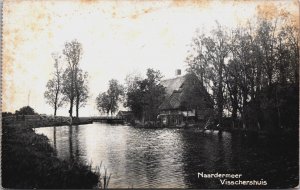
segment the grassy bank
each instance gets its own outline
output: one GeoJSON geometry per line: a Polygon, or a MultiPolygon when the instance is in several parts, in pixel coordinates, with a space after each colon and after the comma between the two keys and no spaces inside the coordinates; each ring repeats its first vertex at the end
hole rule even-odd
{"type": "MultiPolygon", "coordinates": [[[[50,126],[59,126],[70,125],[70,117],[58,116],[55,117],[51,116],[43,116],[36,114],[38,115],[15,115],[9,116],[2,118],[2,124],[6,126],[9,125],[24,127],[25,126],[31,128],[43,127],[50,126]]],[[[90,118],[86,117],[81,117],[79,118],[73,118],[72,123],[72,125],[76,125],[89,124],[93,122],[90,118]]]]}
{"type": "Polygon", "coordinates": [[[35,134],[32,129],[18,126],[3,126],[2,133],[2,187],[7,188],[17,188],[15,189],[24,188],[70,188],[92,188],[97,185],[99,178],[99,174],[91,171],[90,167],[74,161],[61,161],[55,156],[55,152],[48,142],[47,137],[35,134]]]}

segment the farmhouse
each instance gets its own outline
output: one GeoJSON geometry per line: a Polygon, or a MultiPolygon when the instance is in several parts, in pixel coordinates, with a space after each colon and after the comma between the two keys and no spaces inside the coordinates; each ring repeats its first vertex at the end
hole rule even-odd
{"type": "Polygon", "coordinates": [[[175,78],[160,81],[162,85],[166,88],[166,95],[164,100],[160,107],[159,106],[160,114],[157,116],[162,125],[171,126],[177,126],[181,125],[185,123],[204,122],[213,114],[213,102],[210,96],[199,80],[195,74],[188,74],[181,76],[181,71],[177,69],[175,78]]]}

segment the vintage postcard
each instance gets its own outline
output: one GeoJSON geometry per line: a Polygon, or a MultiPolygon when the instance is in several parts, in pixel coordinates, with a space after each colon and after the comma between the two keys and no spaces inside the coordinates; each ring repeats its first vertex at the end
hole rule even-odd
{"type": "Polygon", "coordinates": [[[270,0],[266,1],[250,0],[140,0],[58,0],[2,0],[2,56],[1,153],[1,184],[3,188],[14,189],[113,189],[126,188],[233,189],[297,188],[299,183],[299,0],[270,0]]]}

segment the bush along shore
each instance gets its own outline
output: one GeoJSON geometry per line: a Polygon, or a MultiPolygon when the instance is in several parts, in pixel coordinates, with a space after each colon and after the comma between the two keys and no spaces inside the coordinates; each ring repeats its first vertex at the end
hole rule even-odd
{"type": "Polygon", "coordinates": [[[101,181],[99,172],[93,171],[91,170],[91,166],[88,166],[76,161],[65,161],[59,160],[56,156],[55,150],[52,148],[47,137],[43,135],[35,134],[32,128],[9,125],[7,126],[3,126],[2,131],[2,187],[7,188],[17,188],[15,189],[24,188],[28,189],[35,188],[50,188],[54,189],[59,188],[83,188],[88,189],[98,187],[101,181]]]}

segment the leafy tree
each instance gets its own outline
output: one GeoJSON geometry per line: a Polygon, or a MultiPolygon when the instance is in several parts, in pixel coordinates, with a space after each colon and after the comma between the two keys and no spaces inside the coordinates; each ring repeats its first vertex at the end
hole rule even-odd
{"type": "Polygon", "coordinates": [[[62,92],[64,96],[65,99],[69,101],[70,104],[73,104],[74,102],[74,85],[72,85],[72,72],[70,68],[69,67],[65,69],[62,76],[63,76],[62,87],[62,92]]]}
{"type": "Polygon", "coordinates": [[[46,100],[46,102],[54,108],[54,116],[56,116],[58,107],[59,108],[62,107],[65,101],[65,99],[62,95],[62,68],[59,64],[59,61],[60,57],[56,54],[52,54],[53,57],[55,62],[54,66],[55,70],[53,78],[48,81],[46,87],[47,88],[44,94],[44,96],[46,100]]]}
{"type": "Polygon", "coordinates": [[[146,117],[146,120],[153,121],[155,121],[159,113],[159,109],[158,109],[162,102],[165,96],[165,89],[160,83],[160,81],[163,77],[160,71],[151,69],[147,69],[147,75],[146,73],[147,78],[141,83],[141,86],[144,92],[144,117],[146,117]]]}
{"type": "Polygon", "coordinates": [[[144,121],[155,121],[159,111],[158,109],[163,100],[165,93],[165,89],[160,83],[162,76],[160,72],[152,69],[147,69],[147,78],[143,79],[136,77],[132,81],[127,83],[126,103],[125,105],[130,108],[133,112],[136,118],[140,119],[144,121]]]}
{"type": "Polygon", "coordinates": [[[21,108],[20,109],[15,111],[15,114],[18,115],[35,115],[36,113],[35,114],[34,109],[29,106],[25,106],[21,108]]]}
{"type": "Polygon", "coordinates": [[[300,53],[299,45],[300,41],[299,40],[299,30],[298,21],[294,21],[288,17],[288,16],[290,16],[288,13],[287,18],[285,18],[285,23],[282,29],[281,33],[283,37],[282,41],[285,43],[286,54],[288,51],[288,59],[286,60],[289,66],[285,65],[285,68],[288,68],[287,74],[289,77],[288,81],[292,81],[294,83],[298,83],[299,81],[299,51],[300,53]]]}
{"type": "Polygon", "coordinates": [[[96,101],[97,108],[101,114],[101,112],[103,112],[109,114],[110,111],[111,115],[117,111],[118,109],[118,105],[121,100],[121,99],[124,94],[124,87],[115,79],[111,79],[109,82],[109,87],[107,91],[108,92],[101,93],[97,96],[96,101]]]}
{"type": "Polygon", "coordinates": [[[11,116],[14,114],[10,112],[2,112],[2,119],[4,117],[11,116]]]}
{"type": "Polygon", "coordinates": [[[89,97],[88,80],[88,73],[86,72],[84,72],[80,69],[78,69],[78,75],[76,83],[77,83],[77,89],[75,89],[76,95],[76,116],[78,119],[79,115],[79,108],[85,106],[89,97]]]}
{"type": "Polygon", "coordinates": [[[227,99],[228,97],[232,105],[226,105],[228,106],[227,108],[231,111],[232,115],[232,118],[235,124],[236,118],[237,120],[237,115],[239,107],[239,84],[239,80],[238,82],[239,77],[237,76],[239,73],[239,68],[236,62],[230,61],[229,61],[228,65],[224,68],[226,69],[225,76],[225,82],[227,87],[228,93],[227,99]]]}
{"type": "Polygon", "coordinates": [[[69,113],[71,118],[73,114],[73,108],[74,100],[76,96],[76,92],[78,89],[78,81],[77,83],[79,68],[79,62],[81,58],[82,54],[82,45],[77,40],[73,40],[73,41],[65,43],[65,48],[63,49],[63,53],[65,56],[68,64],[68,68],[66,72],[65,72],[67,79],[70,84],[71,85],[65,85],[68,89],[63,90],[68,93],[67,98],[68,96],[70,106],[69,113]]]}
{"type": "Polygon", "coordinates": [[[107,95],[109,96],[110,100],[110,110],[111,114],[115,113],[118,109],[118,103],[120,102],[121,98],[124,94],[124,87],[120,84],[119,83],[116,79],[111,79],[109,82],[109,87],[107,91],[107,95]]]}
{"type": "Polygon", "coordinates": [[[77,83],[77,89],[75,89],[75,85],[72,86],[72,73],[69,67],[64,71],[63,75],[62,92],[66,100],[67,98],[70,102],[72,99],[73,103],[72,101],[73,105],[75,102],[76,110],[76,116],[78,119],[79,113],[79,111],[80,107],[84,107],[89,97],[88,80],[88,74],[80,69],[78,69],[78,75],[76,83],[77,83]],[[74,96],[73,98],[71,97],[74,96]]]}
{"type": "Polygon", "coordinates": [[[244,108],[250,98],[255,100],[255,94],[256,90],[260,88],[260,81],[262,69],[262,64],[257,64],[261,59],[261,53],[258,48],[257,41],[253,32],[252,26],[248,22],[248,25],[243,27],[238,27],[230,32],[232,33],[231,40],[229,45],[230,49],[230,59],[228,63],[225,68],[225,73],[227,89],[232,105],[232,116],[235,121],[237,117],[237,111],[239,110],[243,119],[245,116],[245,112],[244,108]],[[257,79],[257,81],[254,80],[257,79]]]}
{"type": "Polygon", "coordinates": [[[229,38],[226,30],[217,22],[217,27],[211,31],[211,36],[206,36],[198,33],[193,39],[191,44],[192,50],[188,56],[186,61],[188,62],[189,66],[189,71],[195,73],[200,79],[201,83],[205,84],[211,88],[216,105],[217,109],[217,117],[220,124],[222,123],[222,119],[224,104],[224,96],[223,94],[225,89],[224,84],[224,80],[225,60],[228,56],[229,50],[228,40],[229,38]]]}
{"type": "MultiPolygon", "coordinates": [[[[130,73],[132,74],[128,74],[125,79],[125,86],[124,91],[125,93],[135,90],[133,89],[137,89],[139,85],[138,82],[143,80],[142,76],[138,73],[130,73]]],[[[126,101],[125,104],[126,106],[126,101]]]]}
{"type": "MultiPolygon", "coordinates": [[[[298,27],[292,20],[289,14],[285,11],[280,11],[283,13],[276,17],[267,19],[260,17],[248,21],[247,24],[233,28],[229,31],[222,29],[220,25],[208,35],[202,34],[198,31],[192,41],[190,50],[186,60],[188,64],[188,72],[195,73],[214,98],[218,114],[217,117],[219,122],[225,107],[230,112],[233,119],[241,118],[244,127],[253,127],[262,128],[263,123],[267,124],[271,117],[277,122],[279,126],[285,126],[286,117],[283,104],[288,101],[283,89],[290,91],[295,90],[299,83],[299,36],[298,27]]],[[[294,103],[298,105],[298,102],[292,98],[294,103]]]]}
{"type": "Polygon", "coordinates": [[[142,99],[143,95],[142,91],[140,87],[143,80],[143,79],[140,75],[134,74],[129,74],[131,75],[127,75],[125,79],[125,98],[124,107],[128,107],[134,114],[134,115],[137,119],[141,119],[142,117],[142,112],[143,108],[142,107],[143,101],[142,99]]]}
{"type": "Polygon", "coordinates": [[[97,96],[96,101],[97,108],[100,113],[106,113],[108,116],[111,108],[110,98],[106,92],[102,92],[104,93],[101,93],[97,96]]]}

